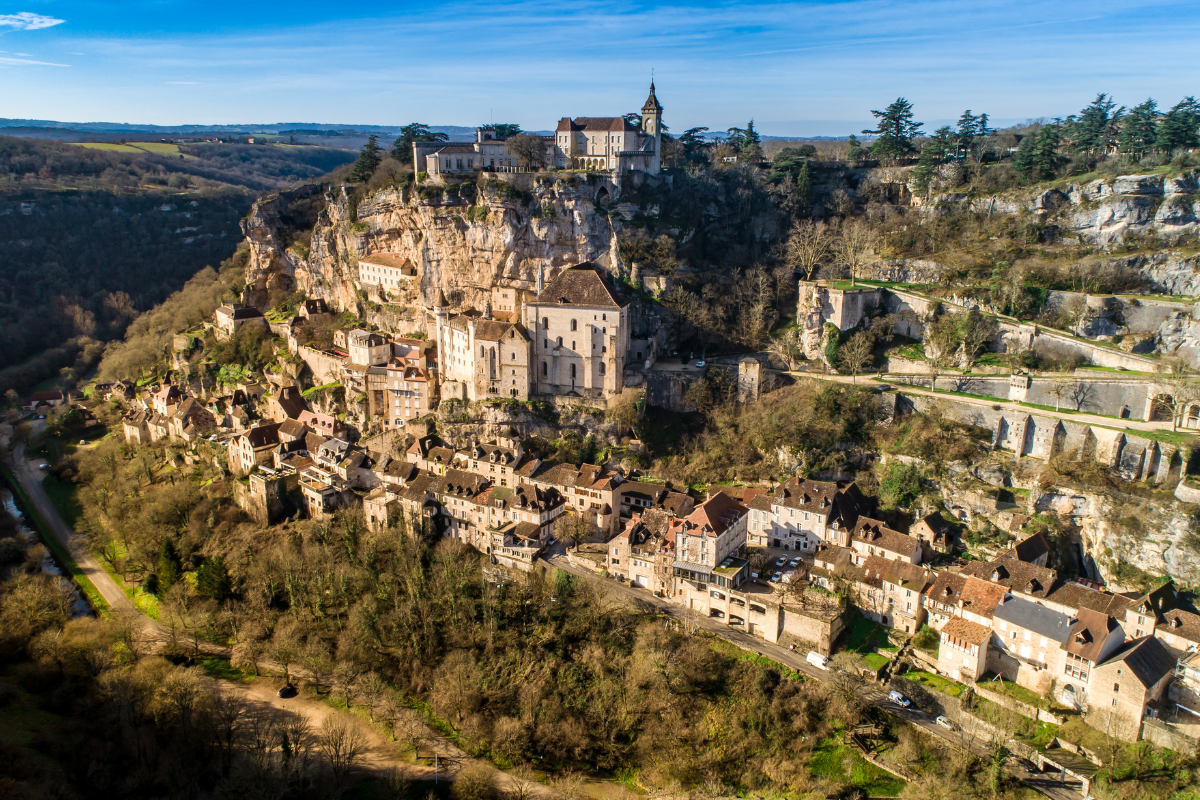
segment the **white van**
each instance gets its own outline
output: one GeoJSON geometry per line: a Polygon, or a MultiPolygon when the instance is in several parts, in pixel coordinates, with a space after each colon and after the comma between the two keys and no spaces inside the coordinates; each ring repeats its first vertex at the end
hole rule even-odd
{"type": "Polygon", "coordinates": [[[823,655],[816,651],[809,651],[806,657],[806,661],[810,664],[820,669],[825,670],[829,670],[829,659],[823,655]]]}
{"type": "Polygon", "coordinates": [[[895,690],[889,691],[888,699],[892,702],[904,707],[910,707],[911,701],[900,692],[895,690]]]}

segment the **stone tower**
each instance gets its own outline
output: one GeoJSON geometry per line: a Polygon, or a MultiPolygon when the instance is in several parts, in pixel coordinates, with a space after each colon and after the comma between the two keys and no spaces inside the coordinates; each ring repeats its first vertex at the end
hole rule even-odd
{"type": "Polygon", "coordinates": [[[642,131],[645,135],[653,137],[654,141],[653,147],[654,151],[651,167],[648,171],[652,174],[657,174],[661,166],[661,120],[663,108],[656,97],[654,84],[652,80],[648,98],[642,107],[642,131]]]}
{"type": "Polygon", "coordinates": [[[761,363],[753,357],[745,357],[739,364],[738,372],[737,395],[739,403],[748,403],[758,400],[761,392],[761,363]]]}
{"type": "Polygon", "coordinates": [[[443,290],[439,288],[433,311],[436,323],[435,334],[440,369],[444,375],[448,365],[448,353],[445,338],[445,325],[449,317],[450,307],[443,290]]]}

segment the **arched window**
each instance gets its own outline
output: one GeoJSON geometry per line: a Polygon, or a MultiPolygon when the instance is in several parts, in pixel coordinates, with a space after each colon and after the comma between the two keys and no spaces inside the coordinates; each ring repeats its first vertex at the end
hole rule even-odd
{"type": "Polygon", "coordinates": [[[576,331],[577,329],[577,321],[576,319],[572,319],[570,323],[570,330],[572,331],[576,331]]]}
{"type": "Polygon", "coordinates": [[[576,377],[576,365],[571,363],[570,368],[570,376],[573,382],[576,377]]]}
{"type": "Polygon", "coordinates": [[[563,341],[562,337],[557,337],[557,345],[561,347],[563,343],[563,341]]]}
{"type": "Polygon", "coordinates": [[[542,366],[542,372],[543,376],[547,376],[548,374],[548,366],[547,362],[543,361],[542,366]]]}
{"type": "Polygon", "coordinates": [[[511,360],[515,361],[517,356],[516,351],[512,351],[510,355],[510,360],[511,360]]]}
{"type": "Polygon", "coordinates": [[[542,327],[547,330],[548,330],[548,318],[544,317],[542,319],[542,327]]]}
{"type": "Polygon", "coordinates": [[[480,355],[483,356],[487,353],[486,352],[485,348],[481,343],[480,351],[481,349],[480,355]]]}
{"type": "Polygon", "coordinates": [[[601,376],[605,375],[606,370],[606,366],[604,362],[600,362],[599,367],[599,373],[601,376]]]}

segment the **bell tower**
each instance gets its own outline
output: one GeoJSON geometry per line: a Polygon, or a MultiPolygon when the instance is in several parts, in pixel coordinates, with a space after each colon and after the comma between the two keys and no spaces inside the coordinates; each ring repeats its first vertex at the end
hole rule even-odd
{"type": "Polygon", "coordinates": [[[655,86],[652,80],[648,97],[642,108],[642,134],[653,139],[652,145],[653,153],[647,171],[652,174],[659,174],[661,161],[661,125],[662,107],[655,94],[655,86]]]}

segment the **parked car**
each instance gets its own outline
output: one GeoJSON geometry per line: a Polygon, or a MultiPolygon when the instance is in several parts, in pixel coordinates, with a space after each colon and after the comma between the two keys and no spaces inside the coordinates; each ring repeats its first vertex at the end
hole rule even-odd
{"type": "Polygon", "coordinates": [[[297,695],[297,691],[294,686],[287,684],[279,689],[277,692],[277,696],[285,699],[294,697],[297,695]]]}
{"type": "Polygon", "coordinates": [[[806,657],[806,661],[813,666],[823,670],[829,670],[829,658],[815,651],[809,651],[806,657]]]}
{"type": "Polygon", "coordinates": [[[702,368],[706,366],[706,362],[703,360],[698,360],[695,365],[698,368],[702,368]]]}
{"type": "Polygon", "coordinates": [[[770,582],[780,582],[782,579],[781,575],[778,572],[770,577],[770,582]]]}
{"type": "Polygon", "coordinates": [[[889,692],[888,698],[890,701],[907,708],[911,705],[911,701],[900,692],[895,690],[889,692]]]}
{"type": "Polygon", "coordinates": [[[954,730],[954,725],[948,718],[943,715],[939,715],[935,720],[936,724],[941,727],[945,728],[949,730],[954,730]]]}
{"type": "Polygon", "coordinates": [[[797,567],[801,563],[802,559],[799,555],[791,559],[790,564],[791,567],[797,567]]]}
{"type": "Polygon", "coordinates": [[[775,566],[780,567],[784,566],[788,560],[786,556],[782,556],[775,562],[775,566]]]}

